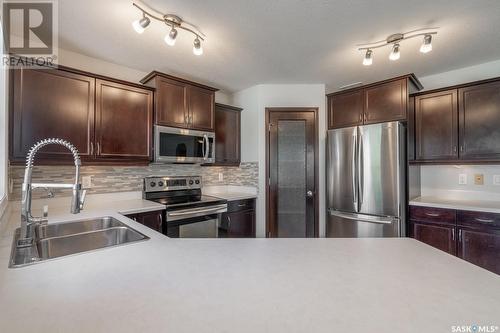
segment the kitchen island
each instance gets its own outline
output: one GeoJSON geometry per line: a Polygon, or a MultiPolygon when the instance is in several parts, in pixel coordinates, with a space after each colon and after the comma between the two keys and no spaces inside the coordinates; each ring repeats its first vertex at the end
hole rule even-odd
{"type": "Polygon", "coordinates": [[[500,276],[485,270],[412,239],[170,239],[119,214],[158,209],[163,207],[137,198],[104,203],[90,202],[81,214],[71,215],[58,208],[51,211],[49,223],[93,217],[112,216],[150,237],[149,240],[62,258],[16,269],[8,269],[13,229],[19,225],[18,203],[11,203],[0,226],[0,332],[310,332],[451,332],[453,326],[479,325],[500,326],[500,276]]]}

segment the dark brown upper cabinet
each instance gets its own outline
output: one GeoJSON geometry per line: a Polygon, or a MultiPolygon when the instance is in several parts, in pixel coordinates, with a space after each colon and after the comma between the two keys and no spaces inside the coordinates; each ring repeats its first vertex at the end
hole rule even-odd
{"type": "MultiPolygon", "coordinates": [[[[10,155],[11,161],[23,162],[31,146],[40,140],[48,138],[60,138],[71,142],[78,150],[83,160],[92,158],[92,145],[94,134],[94,123],[95,79],[87,76],[54,69],[16,69],[11,71],[10,82],[10,155]]],[[[37,161],[51,160],[72,162],[72,155],[66,148],[56,145],[50,145],[41,149],[37,154],[37,161]]]]}
{"type": "Polygon", "coordinates": [[[407,116],[407,108],[408,94],[407,89],[408,79],[399,79],[392,81],[365,88],[364,91],[364,124],[369,124],[389,121],[402,120],[406,120],[407,116]]]}
{"type": "Polygon", "coordinates": [[[140,81],[140,82],[155,89],[155,124],[165,126],[192,129],[214,131],[214,113],[215,93],[218,89],[214,88],[159,72],[153,71],[140,81]]]}
{"type": "Polygon", "coordinates": [[[399,77],[327,95],[328,101],[328,128],[330,129],[392,121],[400,120],[405,122],[408,118],[409,94],[416,92],[423,88],[418,79],[413,74],[403,76],[399,77]]]}
{"type": "Polygon", "coordinates": [[[152,91],[113,82],[101,80],[96,80],[96,117],[95,122],[96,140],[95,138],[96,146],[95,153],[97,158],[126,159],[142,159],[146,161],[150,160],[151,153],[152,129],[152,111],[153,93],[152,91]]]}
{"type": "Polygon", "coordinates": [[[329,117],[328,124],[329,129],[347,127],[356,126],[363,123],[363,90],[356,90],[350,92],[332,95],[328,96],[328,113],[329,117]]]}
{"type": "Polygon", "coordinates": [[[435,160],[458,159],[458,125],[457,102],[457,90],[450,90],[436,93],[417,96],[415,98],[415,126],[416,160],[435,160]]]}
{"type": "Polygon", "coordinates": [[[458,90],[459,102],[459,118],[460,158],[469,160],[484,159],[500,160],[500,81],[499,81],[462,88],[458,90]]]}
{"type": "Polygon", "coordinates": [[[241,122],[241,113],[242,109],[227,105],[215,103],[215,133],[216,137],[215,142],[215,164],[220,165],[238,166],[241,160],[240,153],[240,144],[241,140],[240,136],[241,122]]]}
{"type": "Polygon", "coordinates": [[[463,163],[488,163],[500,161],[500,79],[494,79],[479,82],[475,82],[429,92],[415,94],[415,134],[416,159],[413,163],[463,163]]]}
{"type": "MultiPolygon", "coordinates": [[[[59,69],[19,69],[11,70],[10,83],[10,126],[10,161],[15,164],[23,162],[30,147],[39,140],[53,137],[65,139],[75,145],[79,152],[83,162],[87,164],[147,164],[150,159],[152,128],[153,93],[151,89],[131,83],[113,79],[65,67],[59,65],[59,69]]],[[[37,155],[37,163],[46,164],[71,164],[73,160],[71,154],[65,148],[50,144],[42,149],[37,155]]]]}

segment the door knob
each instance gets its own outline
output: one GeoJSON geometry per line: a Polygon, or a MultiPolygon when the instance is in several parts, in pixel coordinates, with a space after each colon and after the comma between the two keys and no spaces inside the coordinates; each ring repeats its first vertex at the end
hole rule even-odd
{"type": "Polygon", "coordinates": [[[307,197],[313,197],[313,191],[309,190],[306,192],[307,197]]]}

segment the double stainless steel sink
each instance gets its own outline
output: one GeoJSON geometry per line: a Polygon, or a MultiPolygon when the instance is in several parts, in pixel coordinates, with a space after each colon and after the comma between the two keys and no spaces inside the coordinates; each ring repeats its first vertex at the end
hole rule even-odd
{"type": "Polygon", "coordinates": [[[147,236],[131,228],[117,219],[108,216],[108,217],[61,223],[41,225],[37,226],[33,243],[28,246],[21,247],[17,246],[18,241],[20,234],[20,229],[16,229],[12,250],[10,263],[9,267],[18,267],[36,263],[55,258],[131,243],[150,239],[147,236]]]}

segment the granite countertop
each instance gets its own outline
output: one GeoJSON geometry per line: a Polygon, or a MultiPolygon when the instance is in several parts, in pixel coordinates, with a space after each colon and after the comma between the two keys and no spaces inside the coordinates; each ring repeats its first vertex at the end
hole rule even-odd
{"type": "Polygon", "coordinates": [[[0,239],[0,326],[4,332],[218,332],[450,332],[453,325],[499,325],[498,311],[500,307],[499,276],[415,240],[407,238],[363,239],[171,239],[125,217],[119,213],[161,208],[139,199],[115,200],[108,198],[108,202],[95,206],[91,202],[81,214],[74,215],[52,208],[49,222],[109,215],[118,219],[151,238],[145,241],[68,257],[15,269],[7,269],[13,230],[19,223],[18,207],[10,207],[2,219],[0,239]]]}
{"type": "Polygon", "coordinates": [[[475,211],[496,213],[500,213],[500,201],[478,200],[473,200],[452,198],[433,196],[423,196],[410,200],[409,205],[449,209],[462,210],[475,211]]]}

